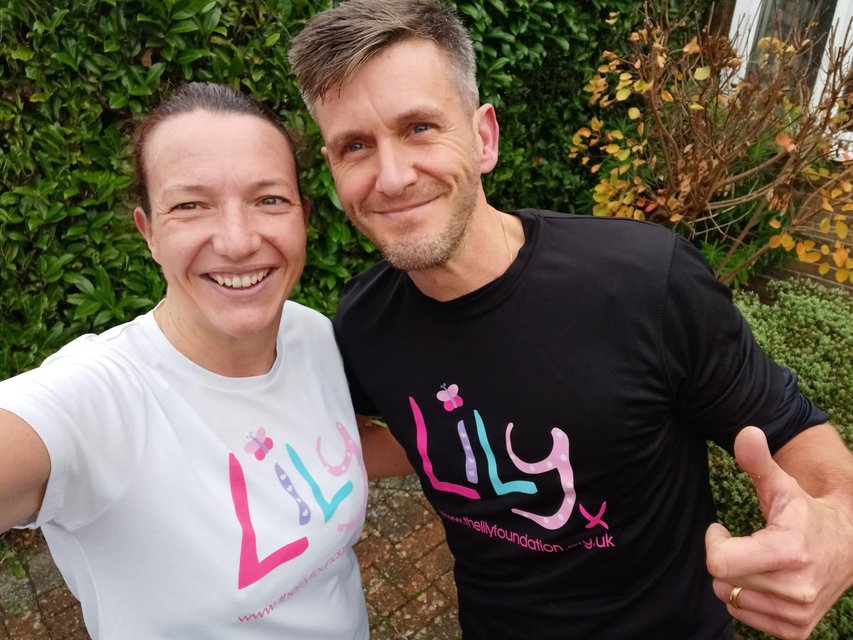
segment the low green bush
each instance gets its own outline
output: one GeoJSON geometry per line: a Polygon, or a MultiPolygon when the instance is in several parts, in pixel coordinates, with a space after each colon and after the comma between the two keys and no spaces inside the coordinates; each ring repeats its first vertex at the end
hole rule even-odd
{"type": "MultiPolygon", "coordinates": [[[[773,303],[763,304],[755,293],[743,290],[735,291],[735,302],[752,328],[757,340],[774,360],[798,374],[800,389],[826,411],[848,445],[853,448],[853,299],[848,292],[804,280],[800,281],[771,281],[767,287],[773,303]]],[[[748,476],[739,470],[732,458],[718,447],[712,447],[710,454],[712,487],[718,507],[719,520],[735,535],[747,535],[764,526],[752,483],[748,476]]],[[[811,640],[836,640],[853,637],[853,591],[847,591],[810,636],[811,640]]],[[[763,640],[770,637],[740,624],[739,632],[744,640],[763,640]]]]}

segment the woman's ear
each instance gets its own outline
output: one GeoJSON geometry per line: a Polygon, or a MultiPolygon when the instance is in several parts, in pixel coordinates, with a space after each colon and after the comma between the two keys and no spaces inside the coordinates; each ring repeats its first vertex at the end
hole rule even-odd
{"type": "Polygon", "coordinates": [[[136,227],[144,238],[151,254],[156,262],[157,259],[151,228],[151,221],[149,217],[143,209],[139,207],[136,207],[133,212],[133,218],[136,227]]]}

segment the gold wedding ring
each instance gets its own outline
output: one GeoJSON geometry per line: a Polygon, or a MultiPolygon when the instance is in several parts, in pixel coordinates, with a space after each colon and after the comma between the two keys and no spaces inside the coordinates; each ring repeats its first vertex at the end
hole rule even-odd
{"type": "Polygon", "coordinates": [[[739,609],[738,602],[738,597],[741,591],[742,591],[742,587],[738,586],[734,586],[731,591],[729,597],[729,604],[735,609],[739,609]]]}

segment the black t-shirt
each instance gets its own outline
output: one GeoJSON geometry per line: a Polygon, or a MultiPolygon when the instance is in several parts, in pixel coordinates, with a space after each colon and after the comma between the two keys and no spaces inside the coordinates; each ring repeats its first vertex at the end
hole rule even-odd
{"type": "Polygon", "coordinates": [[[334,321],[358,413],[383,416],[418,472],[425,493],[442,519],[455,560],[461,623],[466,640],[553,638],[715,638],[729,619],[723,605],[714,597],[705,564],[704,531],[713,518],[706,457],[706,438],[730,450],[737,431],[748,423],[764,427],[773,451],[805,428],[828,419],[797,391],[795,377],[763,355],[730,297],[695,249],[664,227],[626,220],[521,210],[526,242],[509,270],[497,280],[461,298],[442,303],[423,295],[405,274],[381,262],[350,283],[334,321]]]}

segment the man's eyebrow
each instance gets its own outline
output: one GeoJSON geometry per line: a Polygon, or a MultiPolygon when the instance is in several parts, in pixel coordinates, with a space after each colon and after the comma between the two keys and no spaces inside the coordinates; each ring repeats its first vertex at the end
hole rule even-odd
{"type": "MultiPolygon", "coordinates": [[[[433,121],[438,121],[443,119],[443,110],[436,107],[419,106],[400,113],[395,116],[395,120],[398,124],[403,123],[407,124],[412,122],[433,121]]],[[[363,136],[361,130],[355,129],[347,129],[335,135],[326,142],[327,148],[334,150],[338,149],[351,140],[357,140],[363,136]]]]}
{"type": "Polygon", "coordinates": [[[350,140],[356,139],[361,136],[358,131],[354,129],[346,130],[335,135],[325,143],[327,148],[334,150],[337,150],[350,140]]]}

